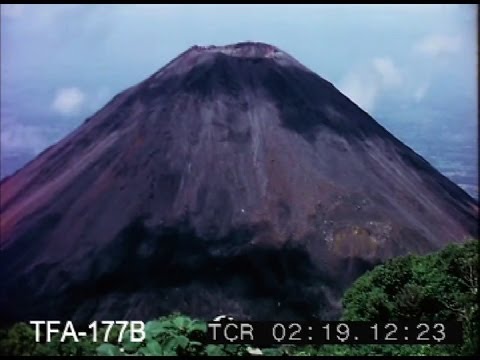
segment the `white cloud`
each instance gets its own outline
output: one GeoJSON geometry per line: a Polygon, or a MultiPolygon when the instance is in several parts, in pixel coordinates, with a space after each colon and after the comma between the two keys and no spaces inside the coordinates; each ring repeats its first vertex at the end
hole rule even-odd
{"type": "Polygon", "coordinates": [[[368,112],[373,112],[378,98],[382,93],[403,84],[404,77],[402,73],[392,60],[386,56],[382,58],[375,58],[370,61],[369,64],[359,70],[350,72],[340,83],[339,87],[340,91],[350,98],[354,102],[363,109],[368,112]]]}
{"type": "Polygon", "coordinates": [[[374,67],[376,71],[381,77],[381,81],[387,86],[394,86],[401,85],[403,80],[401,73],[390,58],[376,58],[372,61],[374,67]]]}
{"type": "Polygon", "coordinates": [[[2,16],[4,16],[10,18],[17,18],[23,15],[24,12],[26,8],[26,4],[1,4],[0,11],[2,16]]]}
{"type": "Polygon", "coordinates": [[[340,87],[340,91],[351,99],[355,103],[363,109],[368,112],[372,111],[374,107],[378,91],[378,84],[372,81],[369,81],[358,74],[351,74],[341,81],[340,87]]]}
{"type": "Polygon", "coordinates": [[[48,137],[44,130],[39,126],[26,125],[13,120],[9,118],[2,118],[2,124],[0,136],[2,152],[14,152],[18,151],[31,153],[35,155],[41,152],[49,144],[48,137]]]}
{"type": "Polygon", "coordinates": [[[425,83],[424,83],[417,88],[414,93],[414,98],[416,102],[420,102],[425,96],[429,89],[430,85],[431,84],[427,82],[425,83]]]}
{"type": "Polygon", "coordinates": [[[71,115],[76,113],[81,108],[85,101],[86,96],[81,90],[75,87],[71,87],[67,88],[63,88],[58,91],[52,104],[53,109],[59,113],[63,115],[71,115]]]}
{"type": "Polygon", "coordinates": [[[435,57],[443,55],[447,55],[455,53],[459,51],[461,47],[462,42],[460,36],[456,36],[440,35],[436,34],[425,37],[418,42],[414,46],[414,52],[420,53],[426,55],[435,57]]]}

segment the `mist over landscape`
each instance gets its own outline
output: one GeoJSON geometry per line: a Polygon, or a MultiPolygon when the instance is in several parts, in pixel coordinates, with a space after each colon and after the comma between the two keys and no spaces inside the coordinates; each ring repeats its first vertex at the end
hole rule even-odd
{"type": "Polygon", "coordinates": [[[221,45],[249,40],[266,42],[284,49],[308,67],[332,83],[397,137],[424,157],[434,166],[473,196],[478,197],[477,163],[476,8],[472,5],[302,5],[263,6],[231,5],[216,6],[156,5],[1,5],[1,178],[10,175],[46,148],[59,140],[96,112],[118,92],[139,82],[159,69],[180,52],[193,45],[221,45]]]}
{"type": "Polygon", "coordinates": [[[12,5],[1,5],[0,196],[0,356],[208,355],[347,356],[459,356],[480,354],[478,290],[478,172],[477,5],[12,5]]]}

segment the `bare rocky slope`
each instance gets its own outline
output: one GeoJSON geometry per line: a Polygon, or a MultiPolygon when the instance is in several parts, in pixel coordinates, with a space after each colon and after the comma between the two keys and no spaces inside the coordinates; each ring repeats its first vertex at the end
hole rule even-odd
{"type": "Polygon", "coordinates": [[[249,42],[226,46],[192,47],[147,79],[121,93],[79,127],[0,184],[0,319],[4,322],[33,319],[71,319],[83,324],[94,319],[146,319],[175,311],[206,318],[222,313],[250,319],[335,318],[340,313],[339,300],[345,288],[366,269],[388,258],[409,253],[425,253],[477,235],[478,203],[385,129],[328,82],[273,45],[249,42]]]}

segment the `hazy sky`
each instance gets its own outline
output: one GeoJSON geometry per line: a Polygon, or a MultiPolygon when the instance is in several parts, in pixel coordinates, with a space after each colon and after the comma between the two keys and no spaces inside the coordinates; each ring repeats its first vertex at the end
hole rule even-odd
{"type": "MultiPolygon", "coordinates": [[[[1,5],[1,138],[2,156],[14,152],[37,153],[73,129],[120,91],[143,80],[191,45],[220,45],[250,40],[270,43],[279,47],[328,80],[376,118],[412,123],[411,109],[418,109],[416,122],[450,122],[459,133],[476,125],[476,60],[476,7],[472,5],[92,5],[1,5]]],[[[472,138],[476,135],[468,130],[464,135],[472,138]]]]}

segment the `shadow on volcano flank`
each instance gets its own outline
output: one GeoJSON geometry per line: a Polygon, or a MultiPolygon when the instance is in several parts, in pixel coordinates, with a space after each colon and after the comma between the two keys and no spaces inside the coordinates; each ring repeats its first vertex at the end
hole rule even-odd
{"type": "Polygon", "coordinates": [[[283,319],[338,318],[342,292],[363,272],[386,259],[410,253],[426,253],[477,236],[478,203],[331,85],[279,48],[258,42],[216,47],[192,47],[145,80],[119,94],[65,138],[47,149],[15,174],[0,181],[0,319],[3,323],[33,319],[72,319],[81,324],[103,319],[149,319],[176,311],[207,319],[225,313],[240,319],[283,319]]]}

